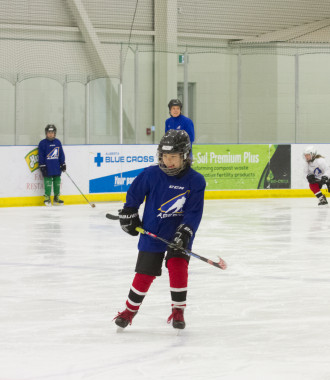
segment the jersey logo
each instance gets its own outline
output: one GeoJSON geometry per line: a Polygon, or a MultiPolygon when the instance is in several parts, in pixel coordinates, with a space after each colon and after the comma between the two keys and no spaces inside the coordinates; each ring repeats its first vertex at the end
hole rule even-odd
{"type": "Polygon", "coordinates": [[[158,210],[162,212],[157,216],[164,217],[165,215],[163,214],[166,214],[166,216],[175,216],[182,215],[183,213],[183,208],[186,201],[187,197],[190,192],[190,190],[188,190],[184,193],[180,194],[161,205],[161,206],[158,210]]]}
{"type": "Polygon", "coordinates": [[[314,174],[317,175],[323,174],[322,173],[322,172],[318,167],[314,170],[314,174]]]}
{"type": "Polygon", "coordinates": [[[58,159],[59,157],[59,147],[55,147],[47,156],[47,159],[58,159]]]}

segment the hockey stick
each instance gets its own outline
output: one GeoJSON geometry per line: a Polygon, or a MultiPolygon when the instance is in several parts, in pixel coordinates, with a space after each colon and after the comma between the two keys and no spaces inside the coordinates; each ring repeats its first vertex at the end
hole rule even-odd
{"type": "Polygon", "coordinates": [[[168,245],[170,247],[175,249],[179,249],[189,256],[192,256],[209,264],[221,269],[225,270],[227,267],[227,265],[225,261],[219,257],[219,262],[215,262],[211,260],[197,254],[187,249],[180,247],[168,241],[167,240],[156,235],[139,227],[136,227],[136,231],[140,232],[141,234],[145,234],[153,238],[161,241],[168,245]]]}
{"type": "Polygon", "coordinates": [[[86,197],[81,191],[79,188],[72,179],[67,172],[66,170],[65,172],[69,178],[81,194],[93,209],[95,206],[95,204],[94,203],[90,203],[86,197]]]}
{"type": "MultiPolygon", "coordinates": [[[[174,244],[154,234],[139,227],[135,229],[142,234],[145,234],[161,241],[168,245],[169,247],[182,250],[185,253],[190,256],[192,256],[207,263],[223,270],[227,268],[227,265],[224,260],[219,257],[219,262],[214,262],[211,260],[192,252],[188,249],[183,249],[185,248],[178,247],[174,244]]],[[[106,216],[108,219],[115,220],[119,220],[119,216],[108,213],[107,212],[106,216]]]]}

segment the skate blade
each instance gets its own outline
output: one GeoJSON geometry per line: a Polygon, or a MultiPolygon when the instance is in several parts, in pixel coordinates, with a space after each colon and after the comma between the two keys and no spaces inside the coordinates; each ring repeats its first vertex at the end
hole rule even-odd
{"type": "Polygon", "coordinates": [[[119,333],[123,333],[125,329],[119,326],[117,326],[117,328],[116,332],[119,333]]]}

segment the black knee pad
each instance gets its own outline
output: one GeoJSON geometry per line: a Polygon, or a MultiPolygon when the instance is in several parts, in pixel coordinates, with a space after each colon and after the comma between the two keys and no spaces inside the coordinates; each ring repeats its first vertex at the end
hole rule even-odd
{"type": "Polygon", "coordinates": [[[169,259],[174,258],[182,258],[186,260],[189,264],[190,258],[190,256],[186,254],[182,253],[180,253],[180,251],[169,248],[166,255],[165,260],[165,264],[167,268],[167,263],[169,259]]]}
{"type": "Polygon", "coordinates": [[[153,252],[139,251],[135,270],[137,273],[144,274],[152,276],[161,276],[162,270],[162,265],[165,253],[163,252],[153,252]]]}

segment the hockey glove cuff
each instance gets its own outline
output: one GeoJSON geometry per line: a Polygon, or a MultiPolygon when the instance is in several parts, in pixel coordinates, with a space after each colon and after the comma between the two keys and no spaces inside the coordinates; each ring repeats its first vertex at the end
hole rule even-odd
{"type": "Polygon", "coordinates": [[[138,210],[134,208],[125,208],[118,211],[119,219],[121,227],[125,232],[133,236],[136,236],[140,233],[134,229],[137,227],[142,227],[142,223],[139,217],[138,210]]]}
{"type": "Polygon", "coordinates": [[[309,183],[312,184],[316,183],[316,179],[314,174],[308,174],[307,177],[306,177],[309,183]]]}
{"type": "Polygon", "coordinates": [[[47,177],[47,170],[46,165],[39,165],[39,169],[40,169],[43,176],[43,177],[47,177]]]}
{"type": "Polygon", "coordinates": [[[193,235],[193,231],[192,230],[189,226],[185,224],[180,224],[182,225],[179,225],[173,238],[172,243],[181,248],[185,248],[184,249],[188,247],[189,242],[193,235]]]}
{"type": "Polygon", "coordinates": [[[64,162],[60,167],[62,172],[65,172],[66,170],[66,165],[64,162]]]}

